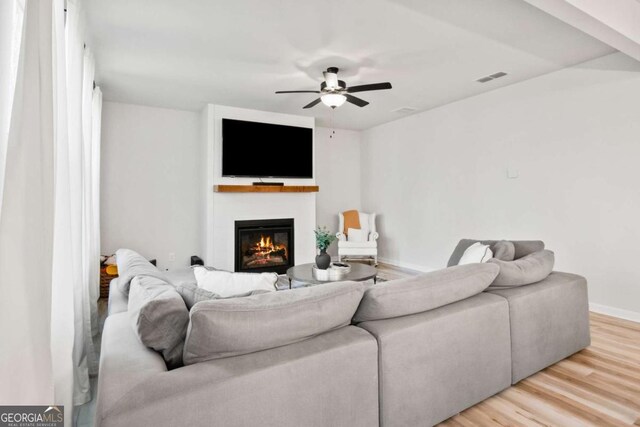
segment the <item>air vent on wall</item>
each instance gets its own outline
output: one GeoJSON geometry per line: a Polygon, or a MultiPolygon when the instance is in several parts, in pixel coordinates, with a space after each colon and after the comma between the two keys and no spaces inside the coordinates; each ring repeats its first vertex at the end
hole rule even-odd
{"type": "Polygon", "coordinates": [[[413,107],[402,107],[395,110],[392,110],[392,112],[402,114],[409,114],[418,111],[418,109],[413,107]]]}
{"type": "Polygon", "coordinates": [[[476,81],[480,83],[485,83],[501,77],[503,77],[507,75],[507,73],[503,72],[498,72],[493,74],[477,79],[476,81]]]}

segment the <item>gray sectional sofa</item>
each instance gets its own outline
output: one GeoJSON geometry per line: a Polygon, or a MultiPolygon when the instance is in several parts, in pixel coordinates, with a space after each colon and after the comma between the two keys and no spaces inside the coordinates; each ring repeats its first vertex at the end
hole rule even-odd
{"type": "MultiPolygon", "coordinates": [[[[590,343],[586,280],[578,275],[554,272],[539,282],[522,286],[491,288],[500,271],[499,263],[456,265],[465,248],[475,241],[462,240],[452,255],[449,268],[409,278],[372,285],[350,282],[335,283],[226,300],[200,301],[192,307],[183,351],[185,366],[169,369],[162,352],[144,346],[138,310],[128,298],[126,287],[114,280],[110,288],[109,313],[103,332],[96,419],[96,426],[367,426],[397,426],[434,425],[491,396],[534,373],[586,347],[590,343]]],[[[544,248],[543,242],[514,242],[516,261],[544,248]]],[[[175,285],[190,280],[189,270],[155,278],[175,285]]]]}

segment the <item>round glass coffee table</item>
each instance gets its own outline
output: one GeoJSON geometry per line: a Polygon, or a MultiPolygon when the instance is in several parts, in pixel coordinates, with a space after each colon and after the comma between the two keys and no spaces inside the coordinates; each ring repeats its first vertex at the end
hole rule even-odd
{"type": "Polygon", "coordinates": [[[313,275],[312,269],[313,263],[294,266],[288,269],[286,273],[289,281],[289,286],[290,290],[293,279],[311,285],[326,283],[334,281],[363,281],[373,279],[375,285],[377,278],[377,269],[369,265],[358,263],[350,263],[351,270],[344,276],[338,280],[317,280],[313,275]]]}

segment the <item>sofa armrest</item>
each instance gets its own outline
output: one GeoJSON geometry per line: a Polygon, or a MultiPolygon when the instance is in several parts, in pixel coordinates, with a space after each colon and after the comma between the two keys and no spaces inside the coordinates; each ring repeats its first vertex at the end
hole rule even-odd
{"type": "MultiPolygon", "coordinates": [[[[304,425],[339,425],[362,426],[378,425],[378,393],[377,342],[368,332],[353,326],[348,326],[293,344],[248,354],[202,362],[169,371],[157,371],[139,382],[134,386],[118,393],[119,399],[108,407],[98,405],[96,427],[113,427],[127,425],[174,425],[207,426],[212,424],[224,426],[265,425],[295,426],[304,425]]],[[[109,371],[109,375],[123,375],[109,371]]]]}
{"type": "Polygon", "coordinates": [[[369,235],[369,241],[375,241],[379,238],[379,234],[376,232],[371,232],[369,235]]]}
{"type": "Polygon", "coordinates": [[[336,232],[336,237],[338,240],[339,241],[347,241],[346,235],[342,232],[338,232],[337,234],[336,232]]]}
{"type": "Polygon", "coordinates": [[[155,377],[159,374],[167,372],[167,367],[161,355],[142,344],[133,330],[128,312],[111,314],[106,318],[102,336],[101,352],[99,372],[96,417],[96,425],[100,425],[99,419],[106,416],[119,406],[129,393],[148,380],[155,377]]]}

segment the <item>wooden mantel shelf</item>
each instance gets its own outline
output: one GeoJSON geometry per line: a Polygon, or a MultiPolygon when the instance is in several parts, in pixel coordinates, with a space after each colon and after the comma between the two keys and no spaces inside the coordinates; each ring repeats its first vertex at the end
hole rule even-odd
{"type": "Polygon", "coordinates": [[[214,192],[233,193],[290,193],[313,192],[319,192],[319,186],[309,186],[287,185],[282,186],[270,185],[214,185],[214,192]]]}

